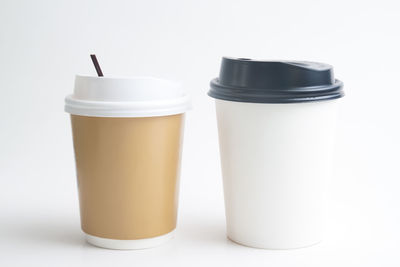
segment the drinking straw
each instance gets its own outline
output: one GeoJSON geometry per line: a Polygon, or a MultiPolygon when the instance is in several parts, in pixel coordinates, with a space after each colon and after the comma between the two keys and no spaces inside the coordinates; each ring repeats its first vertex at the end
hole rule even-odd
{"type": "Polygon", "coordinates": [[[103,77],[103,74],[97,59],[95,54],[91,54],[90,56],[91,58],[97,73],[99,77],[103,77]]]}

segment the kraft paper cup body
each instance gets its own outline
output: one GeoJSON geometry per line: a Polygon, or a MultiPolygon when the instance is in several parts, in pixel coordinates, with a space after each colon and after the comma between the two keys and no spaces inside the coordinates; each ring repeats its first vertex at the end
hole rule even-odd
{"type": "Polygon", "coordinates": [[[138,249],[152,247],[163,243],[172,237],[176,224],[178,201],[179,175],[183,131],[184,113],[189,107],[189,99],[178,84],[170,81],[147,77],[115,78],[76,76],[74,95],[67,96],[65,110],[71,114],[71,118],[76,165],[82,229],[85,233],[88,242],[97,246],[114,249],[138,249]]]}

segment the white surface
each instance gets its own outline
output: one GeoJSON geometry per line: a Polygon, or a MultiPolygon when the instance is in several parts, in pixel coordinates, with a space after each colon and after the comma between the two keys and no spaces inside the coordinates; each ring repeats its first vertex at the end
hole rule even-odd
{"type": "Polygon", "coordinates": [[[101,117],[138,117],[161,116],[183,113],[189,109],[190,105],[189,96],[183,90],[179,83],[151,77],[103,77],[85,76],[77,75],[75,79],[74,94],[66,96],[65,103],[65,108],[66,112],[77,115],[101,117]]]}
{"type": "Polygon", "coordinates": [[[173,238],[175,230],[168,233],[160,236],[150,238],[134,240],[120,240],[104,238],[93,236],[94,235],[85,234],[87,242],[93,245],[98,247],[110,249],[125,250],[130,250],[145,249],[155,247],[163,244],[173,238]]]}
{"type": "Polygon", "coordinates": [[[325,186],[332,173],[332,162],[335,131],[335,123],[338,100],[290,104],[261,104],[226,101],[216,99],[216,106],[220,146],[221,162],[226,209],[227,234],[232,241],[252,247],[274,249],[286,249],[306,247],[320,242],[323,238],[323,229],[326,193],[325,186]]]}
{"type": "Polygon", "coordinates": [[[243,266],[248,265],[261,266],[354,267],[399,266],[400,222],[399,113],[400,37],[398,33],[400,22],[398,1],[350,1],[346,0],[328,1],[312,0],[296,1],[211,0],[131,1],[55,1],[1,0],[0,6],[0,266],[175,266],[243,266]],[[240,246],[226,239],[224,205],[214,101],[206,95],[209,81],[218,75],[220,58],[224,56],[270,59],[301,60],[325,62],[334,65],[336,77],[344,82],[346,95],[343,99],[338,118],[338,135],[329,207],[327,236],[323,242],[313,247],[289,251],[268,251],[240,246]],[[86,243],[79,224],[79,212],[69,115],[63,111],[64,97],[73,90],[75,73],[95,74],[89,53],[96,53],[105,75],[150,76],[183,81],[193,100],[193,110],[187,113],[182,164],[178,225],[175,238],[163,245],[153,249],[133,251],[115,251],[96,248],[86,243]]]}

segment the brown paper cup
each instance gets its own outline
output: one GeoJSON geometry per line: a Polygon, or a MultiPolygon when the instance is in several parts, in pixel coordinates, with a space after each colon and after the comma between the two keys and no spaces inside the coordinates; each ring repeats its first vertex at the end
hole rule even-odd
{"type": "Polygon", "coordinates": [[[178,202],[179,175],[184,113],[170,115],[139,117],[111,117],[89,116],[71,114],[71,118],[76,165],[82,230],[84,231],[89,242],[98,246],[116,249],[131,249],[151,247],[159,244],[171,238],[176,225],[178,202]]]}

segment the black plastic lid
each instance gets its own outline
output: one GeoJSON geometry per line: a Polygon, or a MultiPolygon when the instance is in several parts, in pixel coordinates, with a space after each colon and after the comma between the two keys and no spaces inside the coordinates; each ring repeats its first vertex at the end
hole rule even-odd
{"type": "Polygon", "coordinates": [[[243,58],[231,58],[223,57],[219,77],[212,80],[210,84],[211,89],[207,94],[214,98],[231,101],[259,103],[292,103],[316,101],[337,99],[343,97],[344,93],[342,89],[343,85],[341,81],[335,79],[332,66],[323,63],[300,61],[261,61],[243,58]]]}

